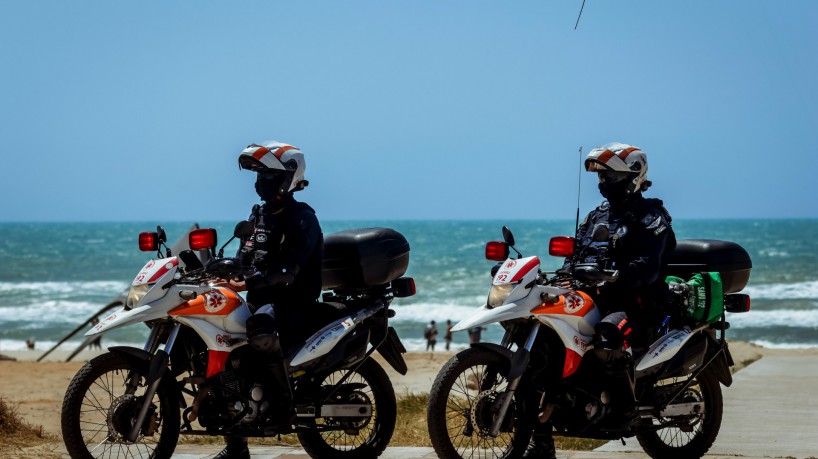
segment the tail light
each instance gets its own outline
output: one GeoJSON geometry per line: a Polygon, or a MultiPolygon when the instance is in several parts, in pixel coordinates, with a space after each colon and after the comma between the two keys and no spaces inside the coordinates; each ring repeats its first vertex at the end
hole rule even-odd
{"type": "Polygon", "coordinates": [[[751,307],[751,303],[750,296],[746,294],[729,294],[725,296],[724,301],[724,305],[725,311],[733,313],[738,313],[749,312],[751,307]]]}
{"type": "Polygon", "coordinates": [[[217,244],[217,234],[215,229],[208,228],[206,229],[201,229],[190,232],[189,237],[189,245],[191,250],[203,250],[215,248],[217,244]]]}
{"type": "Polygon", "coordinates": [[[143,232],[139,234],[138,244],[140,250],[146,252],[154,251],[158,250],[158,246],[159,238],[158,234],[153,232],[143,232]]]}
{"type": "Polygon", "coordinates": [[[409,277],[404,277],[392,281],[391,285],[394,296],[399,298],[412,296],[416,294],[416,288],[415,283],[413,278],[409,277]]]}
{"type": "Polygon", "coordinates": [[[574,254],[575,242],[574,238],[563,236],[552,237],[549,243],[549,255],[557,257],[569,257],[574,254]]]}
{"type": "Polygon", "coordinates": [[[494,261],[503,261],[507,259],[509,255],[509,248],[507,243],[503,242],[492,241],[487,243],[485,250],[485,255],[486,259],[494,261]]]}

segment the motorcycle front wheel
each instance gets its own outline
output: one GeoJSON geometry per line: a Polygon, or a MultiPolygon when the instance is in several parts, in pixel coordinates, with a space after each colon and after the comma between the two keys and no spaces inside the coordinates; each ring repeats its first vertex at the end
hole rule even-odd
{"type": "Polygon", "coordinates": [[[675,425],[639,435],[637,439],[647,454],[656,459],[683,459],[700,458],[707,452],[714,442],[720,429],[723,410],[723,402],[721,389],[718,379],[707,370],[698,375],[692,383],[679,398],[679,402],[686,403],[703,402],[704,407],[703,412],[678,419],[666,418],[646,420],[650,427],[671,423],[675,425]]]}
{"type": "Polygon", "coordinates": [[[433,384],[428,405],[427,422],[432,444],[440,459],[517,459],[523,454],[531,436],[532,425],[524,420],[523,404],[515,394],[498,436],[492,437],[490,433],[500,402],[500,395],[507,390],[509,365],[506,360],[497,354],[477,348],[471,348],[458,353],[444,365],[433,384]]]}
{"type": "Polygon", "coordinates": [[[148,370],[148,362],[120,353],[107,353],[95,358],[82,367],[68,386],[62,405],[61,424],[64,442],[71,459],[134,457],[157,459],[171,458],[179,436],[180,420],[178,391],[168,379],[163,380],[154,396],[136,441],[131,443],[125,439],[134,423],[143,404],[148,370]]]}
{"type": "MultiPolygon", "coordinates": [[[[395,429],[397,414],[397,402],[391,382],[382,367],[374,359],[369,358],[343,382],[350,390],[341,391],[343,399],[333,401],[337,403],[369,403],[372,408],[372,416],[365,418],[337,418],[327,417],[316,420],[309,430],[303,430],[298,433],[299,442],[310,457],[325,459],[374,459],[381,455],[391,439],[395,429]]],[[[329,374],[314,388],[315,396],[319,396],[337,383],[348,371],[342,370],[329,374]]]]}

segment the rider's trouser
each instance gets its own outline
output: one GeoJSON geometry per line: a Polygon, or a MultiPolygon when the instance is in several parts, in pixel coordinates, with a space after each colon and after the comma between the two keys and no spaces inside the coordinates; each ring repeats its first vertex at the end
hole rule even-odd
{"type": "Polygon", "coordinates": [[[250,346],[264,356],[264,365],[268,367],[260,373],[264,390],[276,395],[266,399],[272,403],[277,402],[273,408],[288,410],[292,399],[292,393],[276,322],[274,309],[272,305],[264,305],[255,312],[247,321],[247,335],[250,346]]]}

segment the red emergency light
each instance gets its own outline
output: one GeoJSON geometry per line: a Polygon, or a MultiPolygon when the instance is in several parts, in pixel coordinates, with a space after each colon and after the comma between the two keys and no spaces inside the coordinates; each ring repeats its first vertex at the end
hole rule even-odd
{"type": "Polygon", "coordinates": [[[153,232],[141,232],[139,236],[138,242],[140,251],[149,252],[158,250],[158,244],[159,238],[157,233],[153,232]]]}
{"type": "Polygon", "coordinates": [[[487,260],[498,261],[503,261],[507,259],[509,255],[509,248],[507,243],[495,241],[491,241],[486,244],[485,252],[485,256],[487,260]]]}
{"type": "Polygon", "coordinates": [[[574,238],[563,236],[552,237],[549,243],[549,254],[556,257],[569,257],[574,254],[575,242],[574,238]]]}
{"type": "Polygon", "coordinates": [[[191,250],[203,250],[216,248],[217,242],[217,234],[216,229],[208,228],[191,231],[189,235],[189,245],[191,250]]]}

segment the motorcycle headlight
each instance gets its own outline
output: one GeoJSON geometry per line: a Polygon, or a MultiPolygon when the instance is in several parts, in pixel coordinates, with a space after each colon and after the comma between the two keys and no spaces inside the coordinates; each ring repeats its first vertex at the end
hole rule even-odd
{"type": "Polygon", "coordinates": [[[492,285],[492,286],[489,292],[487,303],[489,307],[494,307],[502,305],[505,301],[510,295],[516,285],[514,284],[504,284],[500,285],[492,285]]]}
{"type": "Polygon", "coordinates": [[[125,304],[125,308],[129,310],[136,307],[149,290],[151,286],[147,284],[142,284],[140,285],[136,285],[131,287],[128,293],[125,304]]]}

